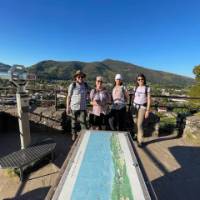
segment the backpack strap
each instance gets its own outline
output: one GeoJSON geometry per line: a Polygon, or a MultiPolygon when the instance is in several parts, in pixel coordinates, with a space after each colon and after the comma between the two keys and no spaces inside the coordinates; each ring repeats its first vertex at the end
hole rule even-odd
{"type": "Polygon", "coordinates": [[[137,90],[138,86],[134,86],[133,94],[134,96],[137,90]]]}
{"type": "MultiPolygon", "coordinates": [[[[76,82],[74,81],[73,80],[72,87],[72,92],[74,90],[76,86],[76,82]]],[[[85,89],[88,90],[89,90],[89,86],[88,86],[87,82],[84,82],[85,89]]]]}
{"type": "MultiPolygon", "coordinates": [[[[149,86],[145,85],[145,94],[147,98],[148,90],[149,86]]],[[[134,96],[137,90],[138,86],[136,86],[135,85],[133,94],[134,96]]]]}
{"type": "Polygon", "coordinates": [[[124,98],[126,102],[127,100],[126,93],[124,92],[126,92],[125,88],[126,87],[122,85],[122,93],[124,94],[124,98]]]}
{"type": "Polygon", "coordinates": [[[76,86],[76,82],[74,81],[72,84],[72,93],[73,91],[74,90],[76,86]]]}
{"type": "Polygon", "coordinates": [[[147,98],[148,90],[149,86],[145,85],[145,94],[147,98]]]}
{"type": "Polygon", "coordinates": [[[91,92],[92,92],[91,100],[93,100],[95,95],[97,92],[95,88],[94,89],[93,88],[91,92]]]}

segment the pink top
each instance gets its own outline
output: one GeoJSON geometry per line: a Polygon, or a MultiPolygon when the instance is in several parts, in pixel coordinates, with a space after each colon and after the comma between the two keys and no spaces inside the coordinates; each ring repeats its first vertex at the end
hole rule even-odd
{"type": "Polygon", "coordinates": [[[90,93],[90,97],[91,101],[95,100],[97,103],[97,105],[93,105],[93,108],[92,113],[95,115],[100,116],[101,112],[103,114],[107,114],[108,110],[108,104],[110,101],[110,96],[107,90],[105,89],[100,90],[92,89],[90,93]]]}
{"type": "Polygon", "coordinates": [[[116,86],[113,88],[112,95],[114,106],[113,104],[113,109],[115,109],[115,105],[119,105],[117,106],[121,108],[124,107],[126,105],[126,101],[125,92],[127,91],[125,87],[122,85],[120,86],[116,86]]]}

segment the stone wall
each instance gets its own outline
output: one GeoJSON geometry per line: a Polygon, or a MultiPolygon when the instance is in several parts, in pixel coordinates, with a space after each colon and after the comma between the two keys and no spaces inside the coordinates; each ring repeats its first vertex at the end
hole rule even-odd
{"type": "MultiPolygon", "coordinates": [[[[63,119],[65,111],[64,109],[59,109],[61,110],[56,111],[54,107],[36,107],[38,108],[31,109],[29,115],[30,125],[31,131],[46,131],[51,132],[49,131],[56,132],[54,131],[66,133],[65,132],[66,128],[65,130],[66,125],[63,124],[63,119]]],[[[8,130],[8,132],[11,128],[9,127],[11,123],[12,125],[11,119],[17,121],[18,115],[16,108],[17,107],[8,107],[1,110],[1,114],[2,118],[0,122],[1,126],[1,129],[5,131],[8,130]],[[6,123],[4,122],[7,118],[10,119],[10,123],[6,123]]],[[[15,131],[17,127],[18,129],[18,123],[15,123],[15,127],[15,131]]]]}
{"type": "MultiPolygon", "coordinates": [[[[69,116],[66,116],[65,109],[60,109],[56,111],[54,107],[54,106],[50,107],[32,107],[30,110],[29,116],[31,132],[37,131],[38,132],[48,132],[55,132],[70,133],[71,131],[71,121],[69,116]]],[[[2,112],[4,115],[1,120],[0,123],[4,123],[4,130],[8,129],[8,131],[13,130],[18,130],[18,125],[17,121],[18,115],[15,105],[11,107],[3,108],[2,112]],[[13,123],[14,128],[10,129],[12,128],[8,125],[13,123]],[[2,122],[4,121],[8,121],[8,117],[9,119],[9,123],[2,122]],[[10,121],[14,121],[15,118],[15,124],[10,121]],[[7,116],[6,118],[4,117],[7,116]]],[[[150,115],[148,119],[144,122],[145,129],[149,136],[150,135],[158,135],[159,133],[159,123],[160,119],[159,118],[156,114],[152,113],[150,113],[150,115]]],[[[132,124],[133,119],[131,114],[131,116],[127,119],[127,130],[130,131],[134,131],[134,124],[132,124]]]]}
{"type": "Polygon", "coordinates": [[[183,133],[183,137],[188,140],[192,142],[200,144],[200,113],[198,113],[194,115],[186,118],[186,123],[183,133]]]}

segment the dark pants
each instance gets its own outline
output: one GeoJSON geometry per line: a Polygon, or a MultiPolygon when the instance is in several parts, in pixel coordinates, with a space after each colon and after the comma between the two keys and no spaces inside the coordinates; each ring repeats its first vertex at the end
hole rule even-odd
{"type": "Polygon", "coordinates": [[[80,130],[87,129],[87,123],[86,118],[87,114],[86,110],[73,110],[72,113],[72,118],[71,122],[72,130],[72,134],[75,133],[79,132],[80,130]]]}
{"type": "Polygon", "coordinates": [[[110,128],[113,130],[125,131],[126,127],[125,128],[126,112],[126,107],[124,107],[118,110],[112,109],[110,115],[109,120],[110,128]]]}
{"type": "Polygon", "coordinates": [[[103,127],[101,126],[105,126],[105,129],[108,130],[109,130],[108,117],[108,116],[101,113],[100,116],[95,115],[91,113],[90,116],[90,124],[93,126],[97,126],[101,131],[103,127]]]}

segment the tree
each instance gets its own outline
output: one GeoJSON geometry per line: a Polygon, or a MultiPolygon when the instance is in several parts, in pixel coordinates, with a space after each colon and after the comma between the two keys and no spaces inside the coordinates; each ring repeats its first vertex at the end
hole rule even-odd
{"type": "MultiPolygon", "coordinates": [[[[191,88],[189,92],[189,96],[196,97],[200,97],[200,65],[198,65],[194,67],[193,72],[194,73],[196,77],[195,78],[195,83],[191,88]]],[[[191,103],[196,107],[197,105],[197,108],[200,104],[200,99],[196,99],[198,100],[192,100],[191,103]]]]}
{"type": "Polygon", "coordinates": [[[194,73],[196,77],[195,78],[198,83],[200,80],[200,65],[198,65],[194,67],[193,72],[194,73]]]}

